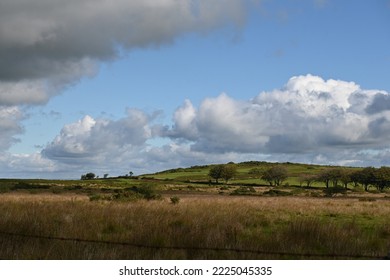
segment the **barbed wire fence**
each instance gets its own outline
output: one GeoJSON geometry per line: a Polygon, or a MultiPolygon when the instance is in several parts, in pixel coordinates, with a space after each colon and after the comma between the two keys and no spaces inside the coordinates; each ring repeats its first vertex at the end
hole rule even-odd
{"type": "Polygon", "coordinates": [[[117,241],[95,240],[76,238],[58,237],[38,235],[9,232],[0,231],[0,235],[19,237],[34,239],[57,241],[71,242],[95,244],[100,244],[116,246],[126,246],[146,249],[169,250],[193,250],[206,251],[225,252],[248,253],[258,255],[284,257],[314,258],[325,259],[352,259],[375,260],[390,260],[390,250],[387,256],[380,256],[352,254],[329,254],[307,253],[279,252],[281,251],[267,251],[247,249],[229,248],[205,247],[168,246],[158,246],[152,245],[136,244],[131,242],[117,241]]]}

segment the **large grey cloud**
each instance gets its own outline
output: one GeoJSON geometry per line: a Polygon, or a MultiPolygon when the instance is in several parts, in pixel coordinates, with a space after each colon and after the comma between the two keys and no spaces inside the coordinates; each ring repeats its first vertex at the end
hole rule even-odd
{"type": "Polygon", "coordinates": [[[0,106],[0,135],[1,133],[0,140],[0,151],[7,149],[14,143],[19,140],[14,136],[23,132],[23,128],[20,124],[20,121],[23,120],[24,116],[20,109],[14,106],[12,107],[8,107],[0,106]]]}
{"type": "MultiPolygon", "coordinates": [[[[235,0],[224,1],[223,6],[219,0],[146,0],[139,1],[119,0],[114,1],[98,0],[1,0],[0,5],[0,104],[1,108],[25,105],[44,105],[51,97],[60,93],[68,86],[77,83],[81,79],[94,76],[98,71],[101,63],[118,59],[125,53],[135,48],[157,47],[163,44],[170,44],[180,35],[193,32],[204,34],[214,29],[231,24],[237,27],[244,22],[247,1],[235,0]]],[[[12,115],[8,120],[3,113],[0,122],[0,127],[8,127],[6,132],[0,134],[0,151],[6,149],[14,142],[17,135],[23,131],[12,115]],[[11,130],[10,121],[14,125],[11,130]]]]}
{"type": "Polygon", "coordinates": [[[122,50],[152,46],[170,43],[179,35],[190,32],[198,32],[203,33],[228,23],[239,24],[244,21],[246,1],[235,0],[225,1],[223,5],[218,0],[149,0],[137,1],[119,0],[115,1],[95,0],[72,0],[68,1],[58,0],[3,0],[0,4],[0,104],[15,105],[23,103],[32,104],[41,103],[60,91],[63,86],[76,82],[81,78],[92,75],[96,72],[100,62],[117,58],[122,50]]]}

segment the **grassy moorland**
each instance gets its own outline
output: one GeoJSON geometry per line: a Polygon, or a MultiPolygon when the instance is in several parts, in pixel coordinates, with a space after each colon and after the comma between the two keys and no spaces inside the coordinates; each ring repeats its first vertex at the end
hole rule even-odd
{"type": "Polygon", "coordinates": [[[0,259],[359,259],[382,258],[388,255],[390,247],[390,194],[387,189],[383,192],[373,191],[366,192],[360,187],[344,189],[334,188],[334,192],[326,191],[321,182],[307,188],[293,183],[301,174],[309,172],[316,173],[326,167],[288,164],[289,172],[293,175],[282,186],[272,187],[248,174],[255,164],[245,164],[239,166],[237,175],[227,184],[210,184],[208,174],[210,167],[195,167],[130,178],[64,181],[56,180],[0,180],[0,259]]]}

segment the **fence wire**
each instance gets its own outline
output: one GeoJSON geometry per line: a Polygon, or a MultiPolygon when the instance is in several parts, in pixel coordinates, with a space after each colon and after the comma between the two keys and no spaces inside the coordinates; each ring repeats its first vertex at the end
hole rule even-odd
{"type": "Polygon", "coordinates": [[[283,257],[283,256],[298,257],[314,258],[333,259],[337,258],[340,259],[359,259],[386,260],[390,259],[390,253],[386,256],[359,255],[337,254],[329,254],[307,253],[298,253],[274,251],[267,251],[247,249],[231,248],[203,247],[168,246],[158,246],[152,245],[136,244],[131,242],[117,241],[95,240],[76,238],[59,237],[36,235],[19,233],[9,232],[0,231],[1,235],[20,237],[35,239],[58,241],[74,242],[95,244],[99,244],[121,246],[126,246],[146,249],[167,250],[192,250],[207,251],[226,252],[247,253],[259,255],[269,255],[283,257]]]}

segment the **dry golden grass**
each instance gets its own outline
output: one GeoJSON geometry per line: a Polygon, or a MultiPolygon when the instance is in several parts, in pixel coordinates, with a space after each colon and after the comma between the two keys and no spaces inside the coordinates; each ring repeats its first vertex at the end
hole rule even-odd
{"type": "Polygon", "coordinates": [[[362,201],[358,199],[285,197],[244,197],[209,195],[182,195],[179,203],[174,205],[167,199],[152,201],[141,200],[134,202],[110,202],[104,201],[90,202],[86,196],[71,194],[0,194],[0,231],[35,235],[130,243],[147,246],[164,247],[181,247],[189,249],[162,249],[57,240],[49,240],[0,234],[0,259],[242,259],[273,258],[301,258],[297,255],[287,256],[231,251],[201,250],[196,248],[211,248],[253,250],[273,252],[326,254],[325,259],[337,258],[330,255],[350,255],[385,256],[390,248],[390,200],[362,201]]]}

